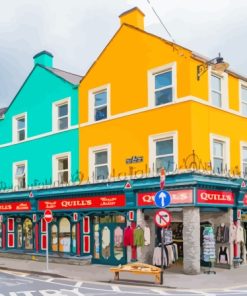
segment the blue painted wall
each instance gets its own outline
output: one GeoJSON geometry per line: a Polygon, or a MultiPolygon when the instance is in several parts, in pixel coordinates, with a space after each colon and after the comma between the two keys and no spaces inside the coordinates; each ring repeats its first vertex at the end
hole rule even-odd
{"type": "Polygon", "coordinates": [[[12,175],[13,163],[16,162],[27,160],[28,164],[28,185],[30,186],[36,183],[50,183],[52,178],[52,155],[67,152],[71,152],[71,171],[72,179],[78,169],[78,91],[77,86],[68,82],[49,71],[43,66],[51,66],[51,59],[47,56],[41,59],[37,61],[45,64],[39,65],[35,59],[35,66],[15,97],[5,114],[4,119],[0,120],[0,187],[12,187],[13,176],[12,175]],[[72,129],[56,133],[52,133],[52,103],[70,97],[71,109],[71,123],[72,129]],[[25,112],[27,113],[27,138],[37,136],[44,136],[34,140],[16,143],[12,143],[12,117],[25,112]],[[50,133],[44,137],[45,133],[50,133]]]}

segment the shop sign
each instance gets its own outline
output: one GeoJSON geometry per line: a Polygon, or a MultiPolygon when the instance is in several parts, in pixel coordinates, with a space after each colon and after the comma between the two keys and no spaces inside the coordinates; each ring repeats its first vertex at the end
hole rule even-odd
{"type": "Polygon", "coordinates": [[[224,191],[205,190],[201,190],[201,189],[197,191],[197,202],[203,204],[210,204],[229,205],[233,205],[234,203],[234,195],[232,192],[224,191]]]}
{"type": "Polygon", "coordinates": [[[0,212],[8,212],[23,211],[27,211],[31,210],[31,203],[29,202],[8,202],[6,203],[0,203],[0,212]]]}
{"type": "MultiPolygon", "coordinates": [[[[171,205],[182,204],[189,204],[193,203],[193,190],[191,189],[187,189],[189,190],[174,190],[168,191],[171,197],[171,205]]],[[[147,192],[143,193],[138,193],[137,196],[137,200],[138,206],[142,207],[143,206],[155,206],[155,201],[154,201],[156,193],[157,192],[147,192]]]]}
{"type": "Polygon", "coordinates": [[[94,208],[105,208],[118,207],[122,207],[126,205],[125,195],[111,195],[109,196],[91,197],[69,198],[65,199],[47,200],[42,200],[38,202],[38,209],[41,210],[49,209],[56,210],[83,209],[94,208]]]}
{"type": "Polygon", "coordinates": [[[131,158],[127,158],[126,160],[126,164],[138,163],[143,162],[143,156],[132,156],[131,158]]]}

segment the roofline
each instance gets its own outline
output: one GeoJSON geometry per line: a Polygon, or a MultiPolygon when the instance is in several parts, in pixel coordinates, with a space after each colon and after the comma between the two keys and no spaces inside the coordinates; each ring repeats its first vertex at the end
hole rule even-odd
{"type": "Polygon", "coordinates": [[[53,55],[49,52],[45,50],[42,51],[34,55],[33,58],[36,58],[43,54],[46,54],[50,56],[51,57],[53,57],[53,55]]]}
{"type": "Polygon", "coordinates": [[[130,13],[132,11],[136,10],[140,12],[144,17],[145,15],[138,7],[134,7],[126,11],[119,15],[119,17],[121,17],[125,15],[126,14],[130,13]]]}

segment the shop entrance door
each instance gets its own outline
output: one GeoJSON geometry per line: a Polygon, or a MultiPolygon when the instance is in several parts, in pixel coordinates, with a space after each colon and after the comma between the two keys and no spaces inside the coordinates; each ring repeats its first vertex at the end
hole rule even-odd
{"type": "Polygon", "coordinates": [[[123,238],[124,228],[123,224],[117,223],[112,223],[110,224],[106,223],[108,224],[103,224],[99,225],[99,238],[100,244],[99,248],[100,256],[100,263],[105,264],[114,265],[125,264],[126,262],[126,251],[123,245],[123,238]]]}

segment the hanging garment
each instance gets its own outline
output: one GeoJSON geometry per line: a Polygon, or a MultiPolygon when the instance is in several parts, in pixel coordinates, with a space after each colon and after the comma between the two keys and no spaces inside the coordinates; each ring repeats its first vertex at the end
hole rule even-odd
{"type": "Polygon", "coordinates": [[[110,232],[109,228],[105,226],[103,229],[102,234],[102,247],[104,248],[110,245],[110,232]]]}
{"type": "Polygon", "coordinates": [[[124,231],[124,246],[133,246],[134,237],[133,236],[133,228],[132,228],[129,226],[125,228],[124,231]]]}
{"type": "Polygon", "coordinates": [[[150,233],[150,228],[146,226],[144,228],[144,242],[145,246],[150,245],[151,236],[150,233]]]}
{"type": "Polygon", "coordinates": [[[236,236],[236,243],[244,242],[244,231],[243,226],[242,228],[239,224],[237,227],[236,236]]]}
{"type": "Polygon", "coordinates": [[[115,246],[120,247],[123,241],[123,229],[122,231],[121,227],[118,226],[115,230],[114,233],[114,240],[115,246]]]}
{"type": "Polygon", "coordinates": [[[134,245],[138,247],[143,246],[144,246],[144,231],[141,227],[137,227],[134,231],[134,245]]]}
{"type": "MultiPolygon", "coordinates": [[[[161,247],[157,247],[154,249],[153,260],[153,265],[157,266],[161,266],[162,265],[161,262],[162,262],[161,259],[161,252],[162,248],[161,247]]],[[[168,265],[168,261],[167,254],[164,249],[163,252],[163,263],[164,263],[163,265],[167,267],[168,265]]]]}
{"type": "Polygon", "coordinates": [[[164,232],[161,232],[162,234],[164,233],[164,235],[163,240],[165,245],[171,244],[173,241],[173,235],[172,230],[169,230],[165,229],[164,232]]]}
{"type": "Polygon", "coordinates": [[[173,249],[172,245],[167,245],[166,247],[168,252],[168,256],[169,264],[170,265],[175,262],[174,256],[173,249]]]}
{"type": "Polygon", "coordinates": [[[220,243],[221,243],[229,242],[229,229],[228,227],[224,225],[225,226],[221,226],[217,227],[216,236],[216,241],[220,243]]]}
{"type": "Polygon", "coordinates": [[[218,259],[217,262],[220,263],[225,264],[229,264],[229,252],[228,247],[221,246],[219,249],[218,255],[218,259]]]}
{"type": "Polygon", "coordinates": [[[233,223],[231,223],[229,233],[230,231],[230,243],[232,243],[236,241],[237,229],[236,225],[233,223]]]}

